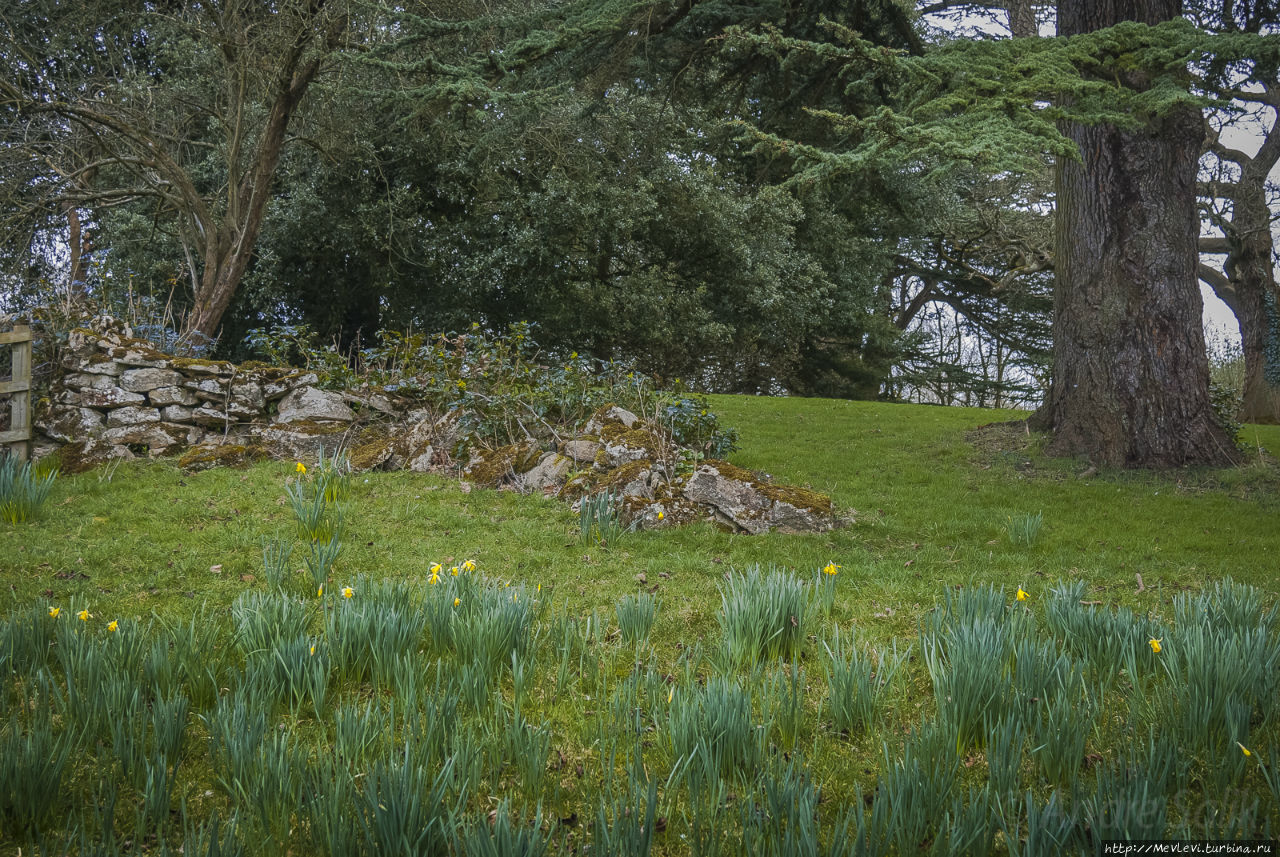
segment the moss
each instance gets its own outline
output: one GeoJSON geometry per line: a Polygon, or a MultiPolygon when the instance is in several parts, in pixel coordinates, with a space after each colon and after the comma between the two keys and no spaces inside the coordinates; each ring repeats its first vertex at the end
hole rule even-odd
{"type": "Polygon", "coordinates": [[[382,432],[370,432],[362,442],[352,448],[349,455],[349,459],[352,469],[358,471],[366,471],[382,465],[390,455],[393,441],[389,436],[382,432]]]}
{"type": "Polygon", "coordinates": [[[60,472],[67,475],[87,472],[101,462],[86,454],[87,443],[83,441],[78,441],[60,447],[49,456],[55,461],[60,472]]]}
{"type": "Polygon", "coordinates": [[[536,465],[542,451],[538,445],[531,442],[525,442],[481,453],[480,460],[464,469],[466,476],[478,484],[493,486],[501,484],[512,475],[526,472],[536,465]]]}
{"type": "Polygon", "coordinates": [[[833,511],[833,504],[831,498],[813,490],[791,486],[783,486],[767,484],[758,484],[757,487],[761,494],[770,500],[787,503],[797,508],[829,516],[833,511]]]}
{"type": "Polygon", "coordinates": [[[605,474],[599,483],[611,488],[625,486],[634,480],[643,472],[651,468],[653,464],[652,459],[640,459],[620,466],[605,474]]]}
{"type": "Polygon", "coordinates": [[[267,457],[267,452],[257,445],[242,445],[226,444],[224,445],[202,445],[191,448],[179,458],[179,466],[186,470],[201,470],[221,466],[244,466],[267,457]]]}
{"type": "Polygon", "coordinates": [[[323,436],[342,433],[348,430],[350,424],[346,422],[324,421],[307,419],[292,422],[272,424],[266,428],[286,432],[315,436],[323,436]]]}
{"type": "Polygon", "coordinates": [[[761,481],[752,472],[720,460],[709,460],[704,463],[711,466],[724,477],[749,484],[763,496],[771,501],[787,503],[797,508],[829,516],[833,511],[833,504],[831,498],[813,490],[793,486],[779,485],[761,481]]]}
{"type": "Polygon", "coordinates": [[[231,373],[236,371],[237,367],[230,362],[192,358],[184,358],[174,357],[169,359],[171,364],[175,369],[201,371],[213,373],[231,373]]]}
{"type": "Polygon", "coordinates": [[[106,354],[100,352],[96,352],[88,356],[86,361],[88,364],[95,365],[112,362],[112,358],[106,354]]]}

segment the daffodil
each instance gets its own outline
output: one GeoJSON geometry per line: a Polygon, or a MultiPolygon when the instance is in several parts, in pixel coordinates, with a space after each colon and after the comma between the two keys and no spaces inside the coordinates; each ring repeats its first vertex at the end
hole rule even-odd
{"type": "Polygon", "coordinates": [[[1248,757],[1252,756],[1251,751],[1245,747],[1242,743],[1236,742],[1245,756],[1248,757]]]}
{"type": "Polygon", "coordinates": [[[310,655],[314,656],[316,648],[314,644],[310,646],[310,655]]]}
{"type": "Polygon", "coordinates": [[[674,691],[674,685],[669,688],[667,699],[667,701],[669,704],[673,701],[674,691]]]}
{"type": "Polygon", "coordinates": [[[476,564],[472,559],[467,559],[461,566],[461,570],[469,572],[475,570],[476,564]]]}
{"type": "Polygon", "coordinates": [[[322,585],[318,587],[317,593],[317,597],[322,597],[323,595],[323,585],[322,585]]]}
{"type": "Polygon", "coordinates": [[[459,597],[455,597],[453,604],[456,607],[460,605],[460,599],[459,597]]]}
{"type": "Polygon", "coordinates": [[[300,474],[305,474],[307,470],[305,464],[298,460],[295,467],[295,471],[300,474]]]}
{"type": "Polygon", "coordinates": [[[453,566],[450,570],[450,574],[455,577],[459,575],[459,566],[453,566]]]}
{"type": "Polygon", "coordinates": [[[660,521],[664,519],[664,514],[661,510],[657,514],[657,520],[660,521]]]}
{"type": "Polygon", "coordinates": [[[1161,643],[1161,639],[1153,638],[1149,640],[1149,644],[1151,648],[1153,653],[1157,653],[1161,652],[1162,648],[1161,643]]]}
{"type": "Polygon", "coordinates": [[[519,602],[518,601],[518,592],[514,592],[513,595],[513,603],[519,602]]]}
{"type": "Polygon", "coordinates": [[[49,607],[48,610],[48,615],[52,618],[58,618],[60,611],[60,607],[49,607]]]}
{"type": "Polygon", "coordinates": [[[342,595],[345,599],[349,599],[354,596],[354,591],[351,586],[347,586],[342,589],[342,595]]]}
{"type": "Polygon", "coordinates": [[[118,620],[112,620],[107,626],[107,630],[110,632],[116,632],[118,629],[118,620]]]}
{"type": "Polygon", "coordinates": [[[542,587],[541,583],[538,583],[536,588],[536,592],[540,594],[542,587]]]}
{"type": "Polygon", "coordinates": [[[429,573],[433,575],[438,575],[442,569],[442,566],[438,563],[433,563],[429,569],[429,573]]]}
{"type": "Polygon", "coordinates": [[[429,578],[428,583],[431,584],[435,584],[439,583],[439,575],[438,566],[434,567],[429,578]]]}
{"type": "Polygon", "coordinates": [[[83,622],[87,622],[91,617],[92,619],[92,614],[86,609],[82,609],[76,616],[83,622]]]}
{"type": "Polygon", "coordinates": [[[842,566],[839,566],[830,561],[822,570],[824,574],[831,575],[835,575],[842,566]]]}
{"type": "Polygon", "coordinates": [[[1027,601],[1030,595],[1020,587],[1019,587],[1016,594],[1016,601],[1027,601]]]}

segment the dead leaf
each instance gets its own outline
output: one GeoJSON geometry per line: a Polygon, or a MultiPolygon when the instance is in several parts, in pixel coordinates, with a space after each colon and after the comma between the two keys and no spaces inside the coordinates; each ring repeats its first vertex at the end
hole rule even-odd
{"type": "Polygon", "coordinates": [[[243,582],[249,583],[253,582],[257,578],[252,574],[242,574],[239,579],[243,582]]]}
{"type": "Polygon", "coordinates": [[[221,564],[217,564],[210,567],[209,571],[214,574],[221,574],[223,566],[221,564]]]}
{"type": "Polygon", "coordinates": [[[914,560],[909,560],[904,563],[904,568],[910,567],[914,564],[914,560]]]}
{"type": "Polygon", "coordinates": [[[1135,594],[1143,592],[1146,588],[1141,574],[1136,572],[1135,576],[1137,581],[1138,587],[1135,594]]]}
{"type": "Polygon", "coordinates": [[[660,572],[659,577],[663,579],[671,579],[671,574],[667,572],[660,572]]]}
{"type": "Polygon", "coordinates": [[[638,583],[643,584],[647,584],[647,578],[646,573],[642,572],[635,575],[635,579],[638,583]]]}

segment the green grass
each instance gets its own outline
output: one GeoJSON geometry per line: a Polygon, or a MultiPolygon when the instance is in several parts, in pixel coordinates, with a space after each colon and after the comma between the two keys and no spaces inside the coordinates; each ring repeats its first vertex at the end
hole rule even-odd
{"type": "MultiPolygon", "coordinates": [[[[345,497],[342,547],[320,600],[305,564],[308,546],[296,541],[282,589],[310,612],[273,632],[269,602],[257,627],[243,596],[272,590],[262,567],[263,541],[297,532],[283,486],[296,475],[293,461],[186,475],[163,460],[60,478],[38,519],[0,529],[0,668],[9,678],[0,698],[0,737],[34,768],[41,754],[69,753],[44,832],[103,832],[103,789],[118,789],[111,823],[121,841],[190,843],[235,831],[254,854],[285,835],[269,808],[327,784],[294,823],[309,836],[294,853],[328,853],[346,841],[381,842],[426,813],[455,812],[456,830],[433,827],[431,836],[462,851],[488,828],[517,839],[538,814],[553,852],[592,841],[637,853],[714,853],[713,843],[788,854],[785,835],[907,843],[942,812],[958,820],[951,837],[1003,827],[1027,850],[1062,803],[1089,809],[1052,787],[1063,779],[1120,790],[1125,753],[1145,753],[1143,765],[1170,748],[1129,733],[1123,714],[1188,735],[1214,716],[1216,745],[1190,748],[1190,771],[1166,776],[1185,791],[1170,823],[1200,822],[1196,810],[1214,793],[1253,799],[1276,824],[1274,795],[1256,762],[1279,759],[1280,723],[1194,706],[1166,684],[1250,646],[1275,646],[1277,628],[1230,637],[1191,629],[1186,596],[1226,577],[1258,589],[1268,607],[1280,592],[1273,558],[1280,554],[1280,467],[1256,451],[1235,471],[1082,474],[1086,463],[1045,459],[1020,427],[978,427],[1020,416],[1001,412],[819,400],[712,397],[724,422],[742,432],[734,463],[831,494],[854,523],[824,535],[735,536],[705,524],[583,543],[579,518],[564,503],[512,493],[464,489],[456,481],[409,473],[355,474],[345,497]],[[990,584],[1000,611],[1020,587],[1031,595],[1004,648],[1052,661],[1062,652],[1086,677],[1054,702],[1053,718],[1071,710],[1068,693],[1092,700],[1086,750],[1101,757],[1090,769],[1056,762],[1047,778],[1032,745],[1045,726],[981,695],[959,735],[943,733],[956,716],[935,700],[922,652],[939,651],[936,680],[982,689],[951,657],[979,628],[948,627],[933,611],[947,593],[990,584]],[[828,561],[840,565],[830,614],[811,604],[798,641],[801,670],[772,653],[756,663],[721,657],[722,597],[732,572],[775,567],[810,584],[828,561]],[[1163,670],[1096,664],[1045,620],[1045,603],[1054,584],[1076,584],[1095,611],[1125,609],[1142,630],[1174,627],[1165,644],[1192,639],[1200,649],[1163,670]],[[172,705],[178,688],[192,699],[181,765],[140,726],[133,777],[118,781],[108,710],[59,715],[68,671],[110,703],[133,678],[162,673],[165,634],[179,666],[129,705],[172,705]],[[911,657],[878,693],[869,730],[833,724],[824,669],[838,632],[878,660],[894,645],[911,657]],[[210,744],[211,729],[231,713],[230,695],[264,705],[268,725],[287,724],[289,740],[244,750],[275,778],[250,786],[210,744]],[[764,731],[728,749],[691,732],[671,742],[672,722],[734,710],[739,687],[764,731]],[[507,660],[472,657],[485,616],[515,615],[519,598],[535,602],[527,635],[507,660]],[[661,601],[650,633],[621,639],[615,616],[619,602],[643,589],[661,601]],[[1026,750],[997,747],[1001,782],[1017,781],[1033,796],[961,798],[987,781],[986,743],[1008,735],[1026,750]],[[960,754],[958,774],[927,778],[946,793],[922,793],[915,768],[945,746],[960,754]],[[398,783],[443,796],[447,808],[410,804],[398,820],[379,810],[398,783]],[[1010,541],[1009,520],[1042,513],[1044,522],[1030,545],[1010,541]],[[878,786],[916,807],[907,822],[869,797],[878,786]],[[352,802],[351,827],[316,816],[325,802],[352,802]],[[331,747],[359,744],[334,770],[318,768],[331,747]],[[1237,736],[1248,738],[1256,755],[1214,756],[1237,736]],[[485,826],[491,796],[505,799],[509,820],[485,826]],[[654,788],[662,831],[639,828],[654,788]],[[342,738],[372,716],[387,726],[362,739],[342,738]],[[57,636],[38,627],[49,606],[62,607],[57,636]],[[471,559],[476,583],[456,582],[447,569],[471,559]],[[306,647],[315,643],[325,674],[313,680],[306,647]],[[421,640],[421,651],[395,652],[401,632],[421,640]],[[452,786],[434,780],[445,757],[455,766],[452,786]],[[868,798],[866,818],[844,814],[860,793],[868,798]],[[728,795],[756,794],[763,816],[728,795]],[[157,807],[182,808],[182,819],[163,821],[157,807]],[[444,565],[442,584],[426,583],[434,562],[444,565]],[[704,744],[721,762],[688,755],[704,744]],[[405,760],[405,745],[421,748],[424,760],[405,760]],[[818,825],[809,817],[816,783],[818,825]]],[[[1245,427],[1244,440],[1280,451],[1280,427],[1245,427]]],[[[0,793],[0,852],[34,839],[8,825],[0,793]]],[[[1259,705],[1280,710],[1273,680],[1259,705]]],[[[1032,656],[997,655],[992,670],[1032,656]]]]}

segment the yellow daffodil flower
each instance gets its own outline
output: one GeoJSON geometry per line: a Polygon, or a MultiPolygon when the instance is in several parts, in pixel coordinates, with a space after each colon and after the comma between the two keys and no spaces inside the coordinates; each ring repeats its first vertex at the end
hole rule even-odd
{"type": "Polygon", "coordinates": [[[664,519],[664,514],[661,510],[657,514],[657,520],[660,521],[664,519]]]}
{"type": "Polygon", "coordinates": [[[455,577],[459,575],[459,566],[453,566],[450,570],[451,576],[455,576],[455,577]]]}
{"type": "Polygon", "coordinates": [[[541,583],[537,583],[536,593],[540,593],[542,588],[541,583]]]}
{"type": "Polygon", "coordinates": [[[298,460],[295,467],[295,471],[300,474],[305,474],[307,470],[305,464],[298,460]]]}
{"type": "Polygon", "coordinates": [[[433,570],[429,578],[428,583],[431,584],[435,584],[439,583],[439,574],[438,570],[433,570]]]}
{"type": "Polygon", "coordinates": [[[822,570],[824,574],[831,575],[835,575],[842,566],[839,566],[830,561],[822,570]]]}
{"type": "Polygon", "coordinates": [[[315,646],[314,644],[310,646],[310,655],[314,656],[315,652],[315,646]]]}
{"type": "Polygon", "coordinates": [[[1251,751],[1245,747],[1242,743],[1236,742],[1242,751],[1244,756],[1248,757],[1252,756],[1251,751]]]}
{"type": "Polygon", "coordinates": [[[319,586],[317,592],[317,597],[322,597],[323,593],[323,585],[319,586]]]}
{"type": "Polygon", "coordinates": [[[669,690],[667,698],[667,702],[670,704],[672,702],[674,693],[674,685],[669,690]]]}
{"type": "Polygon", "coordinates": [[[433,563],[429,569],[429,573],[433,575],[438,575],[441,570],[442,570],[442,566],[438,563],[433,563]]]}
{"type": "Polygon", "coordinates": [[[108,624],[107,629],[110,632],[116,632],[118,629],[118,620],[113,620],[108,624]]]}
{"type": "Polygon", "coordinates": [[[48,610],[48,615],[52,618],[58,618],[60,611],[60,607],[49,607],[48,610]]]}
{"type": "Polygon", "coordinates": [[[92,619],[92,614],[86,609],[82,609],[76,616],[83,622],[87,622],[91,617],[92,619]]]}
{"type": "Polygon", "coordinates": [[[513,594],[513,603],[519,602],[518,601],[518,592],[514,593],[513,594]]]}
{"type": "Polygon", "coordinates": [[[1151,648],[1153,653],[1157,653],[1161,652],[1162,648],[1161,643],[1161,639],[1153,638],[1149,640],[1149,644],[1151,648]]]}
{"type": "Polygon", "coordinates": [[[472,560],[468,559],[462,564],[461,569],[468,572],[475,570],[477,564],[472,560]]]}
{"type": "Polygon", "coordinates": [[[460,605],[460,598],[456,596],[453,603],[455,607],[456,607],[460,605]]]}
{"type": "Polygon", "coordinates": [[[342,596],[346,599],[350,599],[354,594],[354,590],[349,586],[343,588],[342,592],[342,596]]]}
{"type": "Polygon", "coordinates": [[[1029,593],[1025,592],[1021,587],[1019,587],[1016,594],[1016,601],[1027,601],[1029,597],[1029,593]]]}

